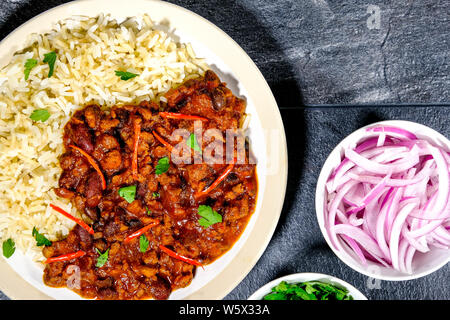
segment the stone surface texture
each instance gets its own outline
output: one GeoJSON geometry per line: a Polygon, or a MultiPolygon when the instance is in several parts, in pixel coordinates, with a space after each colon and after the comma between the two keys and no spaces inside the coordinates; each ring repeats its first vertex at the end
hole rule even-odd
{"type": "MultiPolygon", "coordinates": [[[[225,299],[245,299],[264,284],[280,276],[298,272],[318,272],[333,275],[353,284],[370,299],[450,299],[449,265],[430,275],[417,280],[398,282],[382,281],[377,288],[371,290],[370,279],[350,269],[333,254],[322,237],[315,217],[314,198],[316,182],[323,163],[330,152],[344,137],[360,127],[379,120],[398,119],[415,121],[430,126],[450,138],[450,123],[447,106],[450,106],[450,2],[446,0],[396,0],[345,1],[333,0],[169,0],[174,3],[193,11],[211,21],[233,38],[248,54],[262,71],[278,102],[286,130],[289,154],[289,174],[286,198],[280,220],[269,246],[250,273],[225,299]]],[[[0,0],[0,40],[20,25],[41,12],[68,1],[58,0],[0,0]]],[[[8,298],[0,292],[0,299],[8,298]]]]}

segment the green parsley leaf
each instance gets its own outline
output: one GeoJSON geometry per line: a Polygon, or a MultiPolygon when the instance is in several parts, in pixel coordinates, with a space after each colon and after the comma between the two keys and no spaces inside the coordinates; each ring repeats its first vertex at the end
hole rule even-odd
{"type": "Polygon", "coordinates": [[[295,290],[295,295],[301,299],[299,300],[317,300],[317,298],[314,294],[310,294],[306,292],[303,288],[299,287],[297,287],[293,290],[295,290]]]}
{"type": "Polygon", "coordinates": [[[150,216],[152,214],[151,210],[147,207],[146,208],[146,214],[150,216]]]}
{"type": "Polygon", "coordinates": [[[288,300],[286,295],[283,293],[279,293],[275,292],[273,293],[268,294],[262,298],[264,299],[262,300],[288,300]]]}
{"type": "Polygon", "coordinates": [[[45,237],[44,235],[40,234],[36,228],[35,226],[32,231],[32,235],[35,239],[36,241],[36,245],[39,246],[43,246],[43,245],[47,246],[51,246],[52,242],[45,237]]]}
{"type": "Polygon", "coordinates": [[[25,73],[25,80],[28,80],[31,70],[38,64],[38,61],[35,59],[27,59],[27,60],[24,66],[25,66],[24,75],[25,73]]]}
{"type": "Polygon", "coordinates": [[[48,64],[49,65],[49,69],[48,78],[49,78],[53,75],[54,71],[55,64],[57,56],[56,52],[52,51],[54,52],[51,52],[44,54],[44,58],[43,62],[48,64]]]}
{"type": "Polygon", "coordinates": [[[187,145],[195,151],[202,153],[202,150],[198,143],[197,139],[195,135],[196,134],[191,133],[187,141],[187,145]]]}
{"type": "Polygon", "coordinates": [[[30,116],[30,118],[34,121],[40,121],[44,122],[49,119],[50,115],[50,114],[47,110],[43,109],[35,109],[30,116]]]}
{"type": "Polygon", "coordinates": [[[123,187],[118,190],[118,192],[119,196],[123,197],[128,203],[132,203],[135,199],[136,191],[137,187],[134,185],[130,185],[132,186],[123,187]]]}
{"type": "Polygon", "coordinates": [[[265,300],[353,300],[352,296],[348,294],[348,290],[326,283],[318,281],[312,281],[300,283],[289,283],[282,281],[276,286],[272,288],[272,292],[263,298],[265,300]]]}
{"type": "Polygon", "coordinates": [[[304,285],[305,283],[305,291],[309,294],[313,294],[313,293],[318,291],[319,290],[315,289],[313,285],[309,282],[305,282],[304,285]]]}
{"type": "Polygon", "coordinates": [[[126,81],[135,77],[139,76],[138,74],[130,73],[132,72],[119,71],[115,71],[116,76],[120,77],[120,79],[126,81]]]}
{"type": "Polygon", "coordinates": [[[15,250],[15,243],[10,237],[9,239],[3,242],[2,248],[4,257],[9,258],[14,254],[15,250]]]}
{"type": "Polygon", "coordinates": [[[152,198],[159,198],[160,196],[161,195],[157,192],[153,192],[152,196],[154,197],[152,198]]]}
{"type": "Polygon", "coordinates": [[[205,228],[207,228],[212,225],[216,223],[222,222],[222,216],[211,208],[210,206],[202,205],[200,205],[198,209],[198,214],[202,217],[198,221],[201,226],[205,228]]]}
{"type": "Polygon", "coordinates": [[[289,286],[287,282],[285,281],[280,282],[277,286],[276,286],[272,288],[272,291],[275,292],[287,292],[289,290],[289,286]]]}
{"type": "Polygon", "coordinates": [[[145,253],[147,250],[149,246],[149,241],[145,235],[141,235],[139,241],[140,247],[140,251],[141,253],[145,253]]]}
{"type": "Polygon", "coordinates": [[[100,267],[104,266],[108,259],[109,249],[108,249],[102,254],[96,247],[96,250],[99,255],[99,257],[97,259],[96,267],[100,267]]]}
{"type": "Polygon", "coordinates": [[[157,166],[156,167],[155,171],[156,175],[159,175],[164,173],[168,171],[170,165],[169,163],[169,159],[168,157],[164,157],[160,159],[159,158],[157,166]]]}

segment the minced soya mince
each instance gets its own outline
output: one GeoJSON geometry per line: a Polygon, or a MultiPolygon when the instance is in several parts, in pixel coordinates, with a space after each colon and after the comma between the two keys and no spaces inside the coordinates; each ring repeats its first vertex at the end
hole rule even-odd
{"type": "Polygon", "coordinates": [[[202,59],[197,59],[190,45],[177,43],[166,33],[158,29],[147,15],[128,19],[120,23],[108,16],[101,15],[95,18],[73,17],[58,23],[49,34],[32,34],[25,50],[14,56],[9,64],[0,71],[0,241],[13,238],[17,248],[36,261],[43,261],[43,256],[32,235],[33,226],[52,241],[65,236],[74,225],[72,221],[54,211],[49,206],[50,202],[61,207],[76,216],[80,216],[67,200],[57,198],[52,189],[58,186],[60,170],[58,159],[63,152],[62,134],[64,126],[76,110],[87,104],[93,103],[105,106],[140,102],[144,100],[158,100],[161,95],[177,84],[203,73],[208,68],[202,59]],[[46,109],[50,114],[50,118],[44,122],[31,120],[30,116],[35,109],[46,109]],[[49,78],[49,64],[43,62],[48,52],[57,52],[54,74],[49,78]],[[24,66],[28,59],[37,59],[37,65],[31,69],[28,80],[24,77],[24,66]],[[131,72],[139,75],[127,81],[122,80],[115,74],[116,70],[131,72]]]}

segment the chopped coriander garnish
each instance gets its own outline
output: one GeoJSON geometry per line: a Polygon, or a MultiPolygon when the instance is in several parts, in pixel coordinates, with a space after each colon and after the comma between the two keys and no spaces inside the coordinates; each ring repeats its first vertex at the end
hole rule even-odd
{"type": "Polygon", "coordinates": [[[212,225],[216,223],[222,222],[222,216],[211,208],[210,206],[202,205],[201,204],[198,208],[198,215],[202,216],[198,221],[201,226],[205,228],[207,228],[212,225]]]}
{"type": "Polygon", "coordinates": [[[145,235],[141,235],[139,240],[140,248],[140,252],[142,253],[146,252],[149,246],[149,241],[145,235]]]}
{"type": "Polygon", "coordinates": [[[36,228],[35,226],[32,231],[32,235],[35,239],[36,241],[36,245],[39,246],[43,246],[43,245],[47,246],[51,246],[52,242],[45,237],[44,235],[40,234],[36,228]]]}
{"type": "Polygon", "coordinates": [[[57,56],[56,52],[52,51],[54,52],[51,52],[44,54],[44,58],[43,62],[48,64],[49,65],[49,69],[48,78],[49,78],[53,75],[54,71],[55,64],[57,56]]]}
{"type": "Polygon", "coordinates": [[[137,189],[135,185],[133,185],[129,186],[120,188],[118,192],[119,196],[123,197],[128,203],[132,203],[135,200],[136,190],[137,189]]]}
{"type": "Polygon", "coordinates": [[[156,167],[155,171],[156,175],[159,175],[164,173],[168,171],[170,165],[169,163],[169,159],[168,157],[164,157],[160,159],[159,158],[157,166],[156,167]]]}
{"type": "Polygon", "coordinates": [[[146,214],[150,216],[152,212],[151,211],[147,206],[146,208],[146,214]]]}
{"type": "Polygon", "coordinates": [[[138,76],[138,74],[130,73],[132,72],[119,71],[115,71],[116,76],[120,77],[120,79],[126,81],[133,78],[138,76]]]}
{"type": "Polygon", "coordinates": [[[196,137],[194,133],[191,133],[187,141],[187,145],[195,151],[196,151],[201,153],[202,151],[201,147],[199,145],[196,137]]]}
{"type": "Polygon", "coordinates": [[[30,116],[30,118],[34,121],[40,121],[44,122],[49,119],[50,115],[50,114],[47,110],[43,109],[35,109],[30,116]]]}
{"type": "Polygon", "coordinates": [[[25,76],[25,80],[28,80],[31,70],[38,64],[38,61],[35,59],[27,59],[27,60],[24,66],[25,66],[24,72],[25,76]]]}
{"type": "Polygon", "coordinates": [[[153,192],[152,196],[154,197],[152,198],[159,198],[160,196],[161,195],[157,192],[153,192]]]}
{"type": "Polygon", "coordinates": [[[99,255],[99,257],[97,259],[96,267],[100,267],[104,266],[108,259],[109,249],[108,249],[102,254],[96,247],[96,250],[99,255]]]}
{"type": "Polygon", "coordinates": [[[3,254],[5,258],[9,258],[14,254],[15,250],[15,242],[10,238],[5,241],[4,241],[2,246],[3,254]]]}
{"type": "Polygon", "coordinates": [[[300,283],[289,283],[282,281],[276,286],[272,288],[272,292],[263,297],[264,300],[353,300],[353,297],[349,294],[347,289],[339,287],[326,283],[318,281],[312,281],[300,283]]]}

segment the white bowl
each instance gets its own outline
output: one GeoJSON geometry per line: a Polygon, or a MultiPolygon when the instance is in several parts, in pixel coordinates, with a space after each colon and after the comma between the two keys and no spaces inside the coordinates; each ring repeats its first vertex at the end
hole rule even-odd
{"type": "Polygon", "coordinates": [[[354,132],[341,141],[331,153],[325,162],[322,169],[317,184],[315,201],[317,218],[322,233],[326,241],[335,254],[345,263],[353,269],[367,276],[383,280],[396,281],[416,279],[427,275],[437,270],[447,264],[450,260],[450,254],[449,250],[433,248],[428,253],[416,253],[412,263],[413,274],[408,274],[402,273],[392,268],[385,267],[374,262],[368,261],[366,267],[361,263],[351,249],[341,240],[340,240],[345,252],[336,250],[329,237],[324,225],[325,214],[324,209],[326,189],[326,182],[333,171],[340,163],[346,148],[353,147],[364,138],[369,136],[366,129],[373,126],[386,125],[393,126],[405,129],[415,134],[418,138],[426,140],[437,146],[442,147],[445,151],[450,151],[450,141],[445,137],[436,131],[426,126],[416,123],[408,121],[399,121],[395,120],[378,122],[359,129],[354,132]]]}
{"type": "Polygon", "coordinates": [[[343,287],[347,289],[352,297],[356,300],[367,300],[367,298],[358,290],[354,287],[348,283],[342,280],[328,275],[317,273],[296,273],[279,278],[272,281],[268,283],[259,289],[248,298],[248,300],[262,300],[264,296],[270,293],[272,288],[279,284],[280,282],[285,281],[289,283],[299,283],[309,281],[319,281],[343,287]]]}

